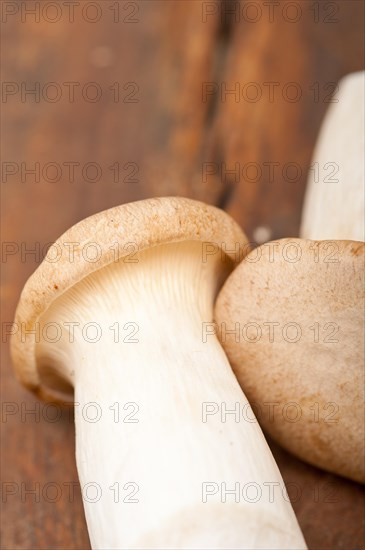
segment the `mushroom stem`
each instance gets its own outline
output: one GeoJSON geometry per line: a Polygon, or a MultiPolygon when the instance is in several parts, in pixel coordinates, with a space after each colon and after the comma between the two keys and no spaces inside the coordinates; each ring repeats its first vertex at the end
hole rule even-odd
{"type": "Polygon", "coordinates": [[[335,95],[322,123],[310,168],[303,209],[300,236],[307,239],[315,240],[342,239],[360,241],[365,241],[365,195],[364,186],[365,176],[364,161],[365,139],[365,71],[360,71],[346,76],[338,83],[339,93],[335,95]]]}
{"type": "Polygon", "coordinates": [[[43,326],[53,321],[68,328],[56,343],[41,341],[36,350],[40,373],[49,378],[62,373],[75,388],[77,464],[92,547],[100,549],[141,548],[208,548],[305,548],[304,541],[285,491],[281,476],[256,420],[248,421],[236,411],[248,405],[216,336],[202,337],[203,323],[213,321],[213,305],[222,272],[222,255],[216,253],[203,262],[201,243],[187,242],[163,245],[141,252],[136,263],[116,262],[82,280],[54,302],[40,319],[43,326]],[[221,416],[223,407],[236,412],[221,416]],[[203,412],[213,412],[204,418],[203,412]]]}

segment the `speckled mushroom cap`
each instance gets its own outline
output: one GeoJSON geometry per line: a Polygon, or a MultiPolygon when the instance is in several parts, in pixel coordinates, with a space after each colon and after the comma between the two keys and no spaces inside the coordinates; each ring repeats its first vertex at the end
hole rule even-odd
{"type": "Polygon", "coordinates": [[[16,375],[21,382],[45,400],[60,402],[60,396],[42,383],[37,369],[34,338],[21,338],[25,332],[34,330],[36,322],[52,303],[74,285],[85,277],[115,261],[117,252],[119,259],[131,253],[131,242],[139,251],[162,244],[185,241],[195,241],[215,243],[232,261],[232,267],[242,259],[242,255],[248,252],[247,240],[240,228],[229,215],[218,209],[200,202],[184,198],[167,197],[144,200],[118,206],[86,218],[69,229],[52,246],[46,257],[24,286],[15,315],[15,325],[18,329],[11,339],[11,353],[16,375]],[[97,243],[99,253],[96,261],[90,262],[83,252],[88,243],[97,243]],[[72,242],[73,254],[65,253],[72,242]]]}
{"type": "Polygon", "coordinates": [[[218,296],[215,309],[215,319],[221,330],[221,341],[240,384],[252,405],[263,428],[285,448],[312,464],[359,481],[364,481],[364,284],[364,243],[353,241],[315,241],[296,239],[284,239],[260,247],[249,254],[227,279],[218,296]],[[238,335],[226,332],[235,328],[238,335]]]}

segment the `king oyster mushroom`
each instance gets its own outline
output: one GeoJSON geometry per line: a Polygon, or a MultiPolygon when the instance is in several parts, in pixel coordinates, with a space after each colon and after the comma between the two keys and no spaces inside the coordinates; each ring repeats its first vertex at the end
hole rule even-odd
{"type": "Polygon", "coordinates": [[[365,164],[364,160],[365,144],[365,71],[348,75],[339,82],[339,92],[335,94],[334,103],[330,106],[322,125],[309,174],[303,212],[300,237],[311,239],[347,239],[361,241],[365,241],[365,164]]]}
{"type": "Polygon", "coordinates": [[[215,309],[216,330],[240,384],[252,405],[264,430],[284,447],[304,460],[325,469],[361,482],[365,482],[364,421],[364,310],[365,306],[364,243],[353,241],[313,241],[301,239],[283,239],[276,242],[269,242],[248,254],[227,280],[218,296],[215,309]]]}
{"type": "Polygon", "coordinates": [[[15,333],[12,338],[12,356],[18,379],[40,396],[49,400],[72,400],[74,386],[76,406],[76,454],[80,483],[95,490],[84,504],[91,544],[97,549],[144,548],[183,548],[200,549],[241,548],[300,549],[306,546],[283,485],[280,473],[256,420],[223,422],[219,414],[203,419],[204,404],[247,403],[217,338],[202,341],[202,325],[212,321],[213,303],[222,282],[247,250],[247,239],[234,221],[224,212],[205,204],[182,198],[160,198],[119,206],[87,218],[66,232],[55,244],[56,250],[72,248],[73,255],[62,255],[57,263],[45,260],[24,286],[16,314],[15,333]],[[255,500],[246,498],[241,489],[251,484],[259,495],[255,500]],[[99,254],[91,262],[91,245],[99,254]],[[117,404],[124,418],[115,418],[117,404]]]}

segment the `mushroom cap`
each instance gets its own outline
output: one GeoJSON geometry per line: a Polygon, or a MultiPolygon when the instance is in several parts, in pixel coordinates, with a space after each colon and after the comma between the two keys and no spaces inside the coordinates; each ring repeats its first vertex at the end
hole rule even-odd
{"type": "Polygon", "coordinates": [[[11,337],[11,354],[16,375],[20,382],[46,401],[63,402],[58,393],[42,383],[37,368],[35,349],[36,345],[35,338],[26,338],[22,341],[22,332],[34,330],[37,321],[55,300],[85,277],[115,261],[131,254],[131,246],[139,251],[162,244],[186,241],[196,241],[214,243],[220,248],[224,247],[225,256],[232,260],[232,267],[242,259],[241,253],[248,250],[248,240],[238,225],[228,214],[217,208],[191,199],[175,197],[164,197],[143,200],[118,206],[101,212],[82,220],[67,231],[54,243],[41,264],[28,280],[22,291],[15,315],[15,327],[19,328],[11,337]],[[84,251],[86,246],[97,243],[98,256],[94,261],[90,261],[84,251]],[[235,249],[238,242],[240,255],[235,249]],[[72,244],[73,254],[69,253],[72,244]]]}
{"type": "Polygon", "coordinates": [[[260,247],[249,254],[227,279],[218,296],[215,308],[215,319],[221,332],[220,338],[233,369],[264,430],[289,451],[312,464],[359,481],[364,481],[364,304],[364,262],[365,244],[357,241],[314,241],[298,239],[283,239],[260,247]],[[239,338],[227,332],[235,328],[235,323],[239,323],[239,338]],[[269,339],[270,322],[272,333],[269,339]]]}

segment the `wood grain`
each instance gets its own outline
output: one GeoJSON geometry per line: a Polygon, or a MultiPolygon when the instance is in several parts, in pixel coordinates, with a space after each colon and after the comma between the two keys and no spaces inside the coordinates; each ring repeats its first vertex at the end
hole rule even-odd
{"type": "MultiPolygon", "coordinates": [[[[225,205],[228,211],[241,222],[251,237],[255,227],[264,225],[270,228],[272,239],[298,235],[302,201],[314,144],[325,112],[331,101],[336,100],[336,86],[343,75],[364,68],[363,34],[364,4],[356,1],[328,3],[313,3],[302,0],[291,7],[288,2],[278,3],[273,12],[273,23],[269,22],[268,7],[259,1],[263,16],[255,23],[250,22],[256,15],[255,10],[241,12],[241,18],[231,26],[224,69],[217,82],[228,90],[233,89],[238,82],[239,97],[227,94],[226,101],[218,101],[211,140],[207,149],[208,157],[214,153],[231,171],[238,162],[241,172],[239,178],[226,177],[231,190],[225,205]]],[[[241,2],[242,11],[246,2],[241,2]]]]}
{"type": "MultiPolygon", "coordinates": [[[[32,16],[9,15],[3,24],[3,81],[21,86],[56,82],[63,92],[59,101],[22,99],[19,91],[2,102],[3,127],[7,138],[2,148],[2,159],[19,171],[2,179],[2,238],[4,242],[2,264],[2,329],[11,321],[22,285],[42,259],[48,244],[74,223],[88,215],[120,203],[158,195],[185,195],[225,207],[253,238],[257,226],[268,226],[272,237],[297,235],[306,176],[317,132],[326,107],[323,96],[325,84],[363,66],[363,2],[338,1],[337,23],[322,22],[327,13],[321,9],[317,24],[305,1],[299,2],[303,15],[296,23],[288,23],[279,12],[271,23],[264,14],[255,24],[247,19],[254,15],[227,16],[223,10],[230,4],[211,3],[213,13],[203,17],[207,2],[155,1],[119,2],[119,22],[113,22],[112,1],[98,2],[103,14],[97,23],[89,23],[76,9],[72,24],[65,13],[59,22],[51,23],[42,15],[37,23],[32,16]],[[291,104],[280,96],[273,103],[264,97],[258,102],[222,100],[217,92],[204,99],[204,85],[212,82],[219,91],[222,83],[259,83],[279,81],[279,88],[294,80],[303,88],[303,98],[291,104]],[[262,166],[264,162],[296,163],[302,167],[302,176],[293,185],[279,175],[271,183],[265,175],[257,183],[240,176],[239,181],[221,172],[224,165],[228,170],[238,162],[241,170],[249,162],[262,166]],[[87,101],[79,91],[92,81],[103,91],[100,101],[87,101]],[[96,163],[103,175],[92,183],[93,172],[81,172],[88,163],[96,163]],[[40,163],[40,180],[22,173],[21,162],[28,169],[40,163]],[[58,181],[50,181],[56,172],[43,171],[49,162],[62,168],[58,181]],[[74,102],[69,101],[66,82],[77,82],[74,102]],[[315,102],[308,87],[318,81],[321,99],[315,102]],[[74,182],[64,163],[76,162],[74,182]],[[120,98],[115,102],[115,82],[119,82],[120,98]],[[119,163],[119,177],[111,168],[119,163]],[[126,102],[130,93],[137,102],[126,102]],[[138,21],[124,22],[127,16],[138,21]],[[36,254],[25,254],[32,248],[36,254]]],[[[72,493],[70,484],[77,484],[74,451],[73,417],[66,410],[56,422],[51,421],[55,412],[41,404],[18,384],[12,372],[6,336],[3,332],[1,380],[2,384],[2,547],[6,549],[88,549],[89,544],[79,487],[72,493]],[[39,502],[24,490],[34,488],[40,492],[39,502]],[[61,488],[61,495],[56,495],[49,483],[61,488]],[[15,495],[3,493],[19,487],[15,495]]],[[[271,444],[285,481],[299,486],[301,494],[293,504],[310,549],[363,549],[363,500],[359,486],[306,465],[271,444]]],[[[246,9],[243,1],[238,9],[246,9]]]]}

